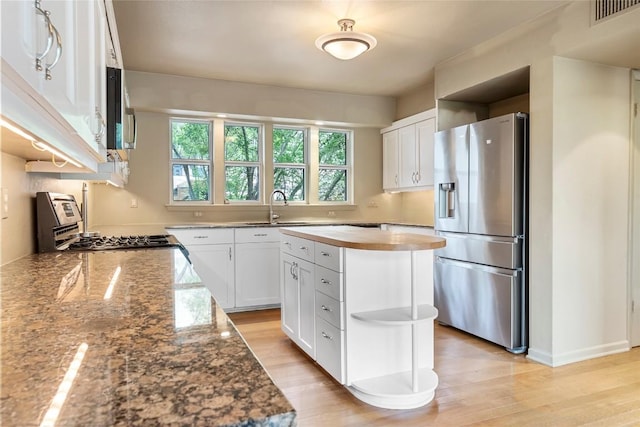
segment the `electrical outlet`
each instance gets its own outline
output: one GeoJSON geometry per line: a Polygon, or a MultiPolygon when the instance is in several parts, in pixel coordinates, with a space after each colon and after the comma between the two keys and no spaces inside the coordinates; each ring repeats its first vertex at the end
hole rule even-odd
{"type": "Polygon", "coordinates": [[[335,212],[333,211],[329,211],[328,214],[329,217],[335,217],[335,212]]]}
{"type": "Polygon", "coordinates": [[[367,206],[370,208],[377,208],[378,206],[377,202],[374,200],[372,200],[368,202],[367,206]]]}
{"type": "Polygon", "coordinates": [[[134,198],[135,199],[131,199],[131,202],[130,207],[133,208],[138,208],[138,200],[134,198]]]}

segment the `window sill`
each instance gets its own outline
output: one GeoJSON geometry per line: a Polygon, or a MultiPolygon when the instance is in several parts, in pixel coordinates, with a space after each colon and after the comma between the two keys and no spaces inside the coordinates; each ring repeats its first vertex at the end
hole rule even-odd
{"type": "MultiPolygon", "coordinates": [[[[269,205],[257,204],[210,204],[187,203],[183,204],[166,204],[165,206],[168,211],[183,212],[209,212],[236,211],[261,212],[269,209],[269,205]]],[[[323,212],[330,211],[351,211],[359,209],[357,204],[292,204],[285,206],[279,203],[273,205],[274,209],[285,209],[292,212],[306,212],[319,211],[323,212]]]]}

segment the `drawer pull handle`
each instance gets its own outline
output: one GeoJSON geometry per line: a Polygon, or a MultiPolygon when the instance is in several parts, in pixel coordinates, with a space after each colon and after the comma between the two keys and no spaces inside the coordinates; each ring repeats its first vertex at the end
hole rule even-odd
{"type": "Polygon", "coordinates": [[[291,243],[289,242],[284,242],[285,247],[286,246],[291,247],[291,243]]]}
{"type": "Polygon", "coordinates": [[[323,331],[321,333],[324,338],[327,339],[332,340],[333,338],[329,335],[323,331]]]}
{"type": "Polygon", "coordinates": [[[308,248],[305,246],[300,246],[299,249],[303,251],[307,251],[308,248]]]}
{"type": "Polygon", "coordinates": [[[321,251],[321,255],[323,256],[330,257],[331,255],[330,253],[323,251],[321,251]]]}
{"type": "Polygon", "coordinates": [[[332,285],[332,282],[327,280],[323,278],[321,278],[320,281],[322,284],[331,285],[332,285]]]}
{"type": "Polygon", "coordinates": [[[322,306],[321,304],[321,309],[324,311],[332,312],[331,308],[328,307],[323,304],[322,306]]]}
{"type": "Polygon", "coordinates": [[[264,237],[268,235],[265,233],[256,233],[255,232],[254,237],[264,237]]]}
{"type": "Polygon", "coordinates": [[[206,239],[210,236],[202,235],[197,235],[192,238],[196,239],[206,239]]]}

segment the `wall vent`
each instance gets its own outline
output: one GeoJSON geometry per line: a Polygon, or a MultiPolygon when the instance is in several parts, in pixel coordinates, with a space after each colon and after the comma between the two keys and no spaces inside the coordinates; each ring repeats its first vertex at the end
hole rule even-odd
{"type": "Polygon", "coordinates": [[[640,0],[592,0],[592,25],[617,15],[621,14],[639,6],[640,6],[640,0]]]}

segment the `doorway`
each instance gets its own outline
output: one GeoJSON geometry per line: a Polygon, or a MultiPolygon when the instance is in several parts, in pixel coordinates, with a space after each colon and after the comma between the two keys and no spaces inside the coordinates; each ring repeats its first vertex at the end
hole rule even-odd
{"type": "Polygon", "coordinates": [[[640,346],[640,261],[640,210],[640,103],[640,70],[633,70],[632,75],[633,109],[632,107],[633,121],[633,135],[631,159],[631,204],[631,222],[630,227],[631,235],[629,252],[630,256],[631,304],[631,347],[640,346]]]}

